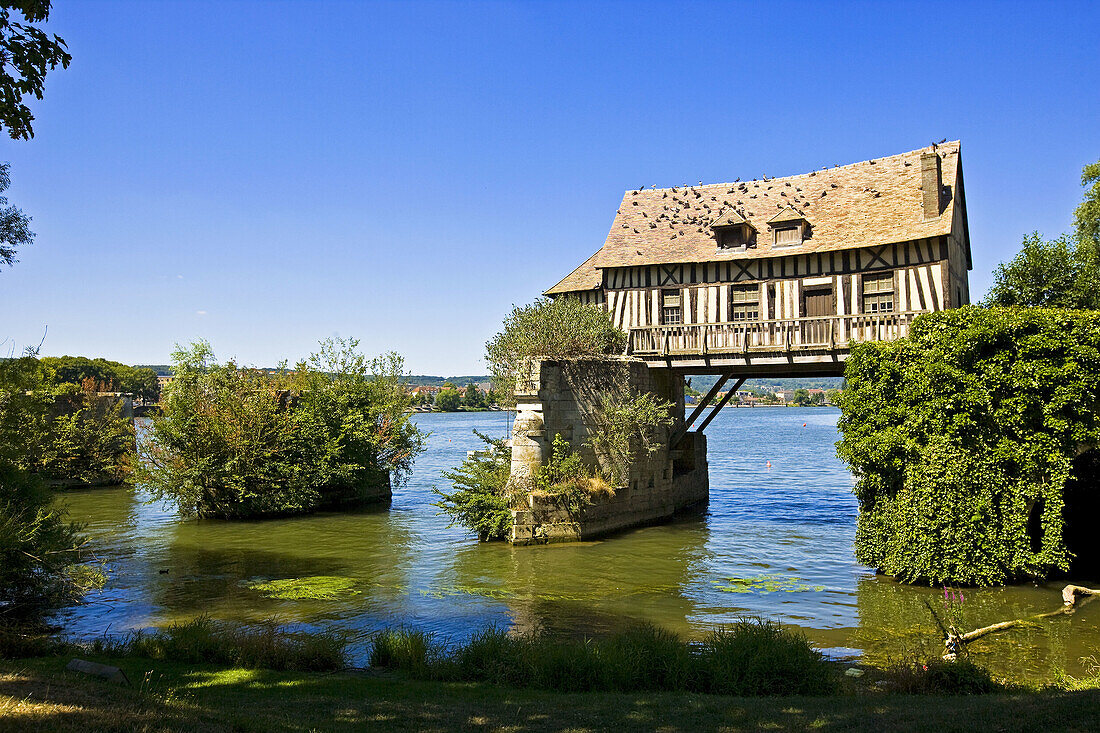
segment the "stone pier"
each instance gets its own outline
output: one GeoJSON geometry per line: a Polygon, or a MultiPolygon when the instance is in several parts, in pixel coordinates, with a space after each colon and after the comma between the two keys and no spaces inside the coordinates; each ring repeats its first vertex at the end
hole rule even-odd
{"type": "Polygon", "coordinates": [[[514,486],[525,486],[550,456],[553,439],[559,434],[581,453],[587,463],[607,469],[604,459],[585,445],[592,430],[597,429],[595,417],[601,394],[617,382],[639,392],[649,392],[673,404],[674,425],[658,432],[659,450],[649,455],[639,456],[631,465],[626,478],[611,497],[600,497],[574,515],[552,498],[528,493],[526,508],[513,511],[513,525],[509,540],[514,544],[531,544],[588,539],[626,528],[664,521],[680,510],[704,503],[710,497],[705,435],[688,431],[675,447],[668,444],[672,433],[684,420],[684,378],[666,368],[652,367],[639,359],[622,357],[598,360],[534,361],[528,373],[518,380],[516,390],[517,412],[513,430],[511,477],[514,486]]]}

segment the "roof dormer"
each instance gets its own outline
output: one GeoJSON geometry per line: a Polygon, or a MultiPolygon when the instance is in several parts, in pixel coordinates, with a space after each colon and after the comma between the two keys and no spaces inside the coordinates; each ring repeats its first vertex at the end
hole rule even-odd
{"type": "Polygon", "coordinates": [[[792,207],[787,206],[766,222],[772,232],[773,246],[781,247],[798,245],[808,238],[809,232],[809,223],[803,214],[792,207]]]}
{"type": "Polygon", "coordinates": [[[721,212],[711,225],[715,235],[719,248],[726,249],[744,249],[755,244],[755,238],[756,230],[743,215],[730,206],[721,212]]]}

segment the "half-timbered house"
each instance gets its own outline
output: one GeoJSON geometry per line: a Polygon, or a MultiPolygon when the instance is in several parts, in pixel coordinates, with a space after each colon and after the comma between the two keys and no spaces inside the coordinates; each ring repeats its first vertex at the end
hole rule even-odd
{"type": "Polygon", "coordinates": [[[972,268],[959,142],[954,141],[888,157],[791,176],[715,184],[629,190],[624,195],[603,247],[545,294],[552,297],[568,295],[607,309],[616,325],[629,333],[629,353],[676,367],[714,368],[786,365],[789,373],[838,373],[851,340],[890,339],[903,335],[916,315],[969,303],[968,272],[972,268]]]}

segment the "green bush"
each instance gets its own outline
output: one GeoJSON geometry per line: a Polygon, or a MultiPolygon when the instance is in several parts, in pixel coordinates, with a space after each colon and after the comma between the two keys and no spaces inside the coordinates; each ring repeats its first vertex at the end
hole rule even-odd
{"type": "Polygon", "coordinates": [[[173,354],[175,380],[166,388],[160,415],[154,418],[135,474],[156,496],[173,500],[183,514],[204,517],[243,518],[307,512],[377,497],[379,488],[402,482],[424,445],[424,434],[417,429],[406,412],[410,399],[404,388],[401,358],[393,353],[369,361],[355,351],[358,342],[327,340],[309,360],[275,374],[240,367],[234,363],[216,364],[210,346],[203,341],[173,354]]]}
{"type": "MultiPolygon", "coordinates": [[[[102,575],[79,565],[87,559],[80,525],[65,521],[65,511],[55,503],[53,496],[41,480],[0,458],[0,622],[21,625],[34,622],[43,614],[55,608],[79,600],[86,590],[102,581],[102,575]]],[[[10,633],[23,636],[26,630],[8,629],[10,633]]]]}
{"type": "Polygon", "coordinates": [[[860,507],[855,548],[859,561],[908,582],[991,584],[1068,569],[1070,553],[1063,540],[1065,485],[1081,446],[1100,446],[1097,406],[1100,395],[1100,313],[1041,309],[967,307],[921,316],[912,323],[909,337],[892,343],[865,343],[853,348],[845,370],[846,386],[840,397],[838,453],[857,475],[855,491],[860,507]]]}
{"type": "Polygon", "coordinates": [[[511,498],[507,489],[511,460],[511,450],[504,439],[494,439],[475,430],[476,435],[486,444],[488,449],[472,453],[457,469],[443,472],[443,477],[452,483],[454,491],[447,493],[436,489],[432,490],[441,498],[434,505],[450,516],[453,524],[458,524],[478,534],[480,541],[504,539],[512,525],[511,498]]]}
{"type": "Polygon", "coordinates": [[[555,299],[540,299],[527,306],[515,307],[503,323],[503,329],[486,344],[486,359],[501,406],[515,405],[514,395],[517,375],[523,373],[530,361],[536,358],[556,360],[583,357],[595,357],[622,353],[626,345],[626,334],[614,326],[608,313],[603,309],[583,304],[575,298],[566,296],[555,299]]]}

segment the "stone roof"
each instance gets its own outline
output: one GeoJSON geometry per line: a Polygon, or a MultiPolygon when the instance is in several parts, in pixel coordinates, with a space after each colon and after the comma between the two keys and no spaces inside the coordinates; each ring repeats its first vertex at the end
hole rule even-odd
{"type": "Polygon", "coordinates": [[[552,294],[596,287],[601,282],[600,268],[696,262],[710,262],[833,251],[950,234],[957,197],[956,184],[959,174],[960,141],[951,141],[897,155],[780,178],[646,190],[628,190],[624,195],[603,248],[546,293],[552,294]],[[939,217],[924,218],[920,154],[934,151],[941,157],[942,183],[948,190],[939,217]],[[788,208],[809,223],[809,237],[799,245],[774,246],[768,225],[788,208]],[[719,248],[713,228],[742,218],[758,232],[755,246],[743,250],[719,248]]]}

